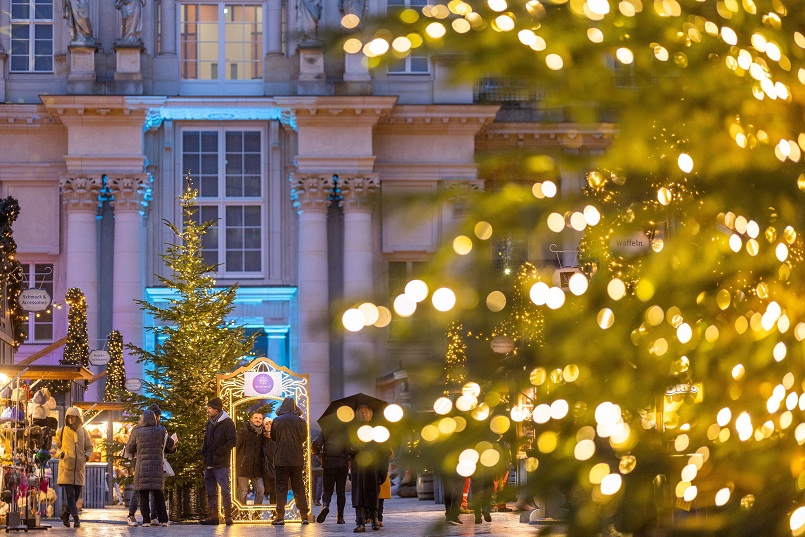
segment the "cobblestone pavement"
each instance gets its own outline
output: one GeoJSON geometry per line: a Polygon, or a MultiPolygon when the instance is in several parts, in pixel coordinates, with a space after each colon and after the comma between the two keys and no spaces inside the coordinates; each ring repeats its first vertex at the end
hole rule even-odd
{"type": "MultiPolygon", "coordinates": [[[[298,523],[290,523],[281,527],[268,525],[246,524],[211,526],[202,526],[195,523],[173,524],[169,527],[129,527],[125,525],[126,510],[120,507],[112,507],[105,509],[87,509],[82,513],[81,526],[78,530],[64,527],[59,520],[48,520],[43,522],[52,526],[46,533],[68,533],[87,536],[109,537],[128,536],[155,537],[160,534],[175,537],[242,537],[256,535],[320,536],[337,535],[353,535],[354,523],[354,511],[349,509],[350,502],[348,497],[347,504],[346,525],[336,525],[334,510],[323,524],[312,524],[304,526],[298,523]]],[[[444,524],[444,506],[435,504],[431,501],[394,498],[385,502],[384,527],[376,532],[367,527],[367,533],[378,537],[391,535],[411,537],[428,536],[463,536],[486,535],[499,536],[522,535],[537,535],[539,528],[520,522],[522,512],[492,513],[492,523],[474,524],[472,514],[461,514],[462,526],[449,526],[444,524]]],[[[314,507],[314,514],[318,514],[320,507],[314,507]]]]}

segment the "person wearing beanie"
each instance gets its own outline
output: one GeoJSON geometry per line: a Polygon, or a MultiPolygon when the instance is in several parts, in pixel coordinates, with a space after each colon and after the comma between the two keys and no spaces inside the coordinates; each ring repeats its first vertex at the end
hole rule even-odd
{"type": "Polygon", "coordinates": [[[205,488],[207,493],[209,510],[208,517],[200,522],[205,525],[219,525],[218,491],[219,487],[222,501],[226,525],[232,525],[232,503],[230,485],[230,460],[231,450],[237,445],[237,437],[235,424],[228,414],[223,410],[223,403],[220,398],[214,397],[207,402],[206,410],[208,418],[205,428],[205,434],[202,449],[202,455],[205,468],[204,473],[205,488]]]}
{"type": "Polygon", "coordinates": [[[65,425],[57,431],[54,441],[57,448],[58,468],[58,478],[57,483],[65,489],[66,497],[66,504],[60,517],[65,526],[70,527],[69,519],[72,514],[75,528],[80,527],[80,523],[76,501],[81,495],[85,480],[85,467],[92,453],[92,443],[89,433],[84,429],[81,414],[81,410],[75,407],[69,407],[65,414],[65,425]]]}

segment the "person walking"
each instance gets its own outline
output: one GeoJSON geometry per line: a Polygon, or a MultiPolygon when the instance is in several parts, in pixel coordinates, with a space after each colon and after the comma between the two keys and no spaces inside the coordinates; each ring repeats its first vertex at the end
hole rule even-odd
{"type": "Polygon", "coordinates": [[[323,431],[313,440],[313,450],[318,453],[322,461],[323,475],[322,509],[316,519],[317,523],[323,523],[330,511],[330,504],[334,489],[336,493],[337,507],[337,524],[345,524],[344,513],[346,502],[346,495],[345,490],[347,478],[349,471],[349,462],[346,441],[346,435],[338,431],[327,432],[323,431]]]}
{"type": "Polygon", "coordinates": [[[265,494],[270,505],[276,503],[276,485],[274,460],[276,453],[277,445],[271,436],[271,432],[273,420],[267,416],[263,421],[262,460],[262,472],[265,494]]]}
{"type": "MultiPolygon", "coordinates": [[[[136,493],[131,496],[129,504],[129,509],[126,521],[128,525],[133,527],[138,525],[135,516],[140,504],[140,495],[136,493]]],[[[153,525],[158,525],[159,521],[157,517],[157,509],[155,500],[153,494],[149,492],[149,512],[152,517],[149,522],[153,525]]],[[[155,402],[146,409],[153,412],[155,416],[157,425],[160,425],[161,417],[161,409],[155,402]]],[[[171,437],[167,443],[166,441],[164,453],[175,453],[177,445],[171,437]]],[[[132,459],[132,469],[136,472],[136,458],[126,449],[124,449],[124,457],[132,459]]],[[[138,424],[135,424],[131,431],[137,428],[138,424]]],[[[143,522],[148,522],[148,519],[143,518],[143,522]]],[[[128,437],[131,438],[131,432],[128,437]]]]}
{"type": "Polygon", "coordinates": [[[309,524],[309,508],[304,483],[305,450],[304,443],[307,439],[307,427],[305,421],[299,416],[298,407],[292,397],[286,397],[278,409],[276,417],[272,425],[271,436],[277,444],[277,448],[274,460],[275,465],[277,502],[276,507],[276,518],[271,524],[276,525],[284,525],[285,506],[287,501],[288,485],[290,479],[291,489],[302,519],[302,524],[309,524]]]}
{"type": "Polygon", "coordinates": [[[226,525],[232,525],[232,503],[230,485],[230,458],[231,450],[237,445],[237,438],[236,429],[233,421],[223,409],[223,403],[220,398],[214,397],[207,403],[206,410],[208,418],[205,428],[205,434],[201,452],[205,468],[204,473],[204,481],[208,500],[209,516],[200,522],[204,525],[219,525],[219,516],[218,493],[219,487],[223,505],[226,525]]]}
{"type": "Polygon", "coordinates": [[[151,509],[149,497],[153,494],[157,520],[160,525],[168,526],[168,517],[164,494],[164,453],[175,449],[173,440],[169,438],[166,429],[158,424],[155,412],[151,410],[144,410],[137,427],[132,431],[125,449],[135,457],[135,468],[133,484],[133,490],[139,495],[140,507],[143,519],[142,527],[147,527],[151,525],[151,509]]]}
{"type": "Polygon", "coordinates": [[[92,443],[89,433],[84,429],[81,414],[81,410],[75,407],[69,407],[65,414],[65,425],[56,434],[54,440],[55,444],[58,449],[57,458],[59,459],[57,484],[64,487],[66,494],[66,504],[60,517],[65,527],[69,527],[70,514],[73,518],[74,528],[80,527],[80,523],[76,501],[81,495],[82,489],[85,483],[85,471],[86,465],[92,453],[92,443]]]}
{"type": "Polygon", "coordinates": [[[237,498],[242,505],[246,506],[246,498],[249,491],[249,481],[253,484],[255,492],[254,505],[261,505],[265,493],[262,462],[263,426],[263,415],[259,412],[252,412],[249,420],[244,422],[242,427],[237,433],[236,456],[237,498]]]}
{"type": "MultiPolygon", "coordinates": [[[[383,454],[383,448],[373,443],[362,443],[353,447],[351,455],[352,504],[356,514],[356,527],[353,531],[357,533],[366,531],[365,525],[367,521],[371,521],[371,526],[374,531],[380,528],[377,517],[378,500],[380,484],[385,480],[388,467],[388,449],[383,454]]],[[[373,411],[366,405],[360,405],[355,412],[357,423],[367,424],[372,421],[373,411]]]]}

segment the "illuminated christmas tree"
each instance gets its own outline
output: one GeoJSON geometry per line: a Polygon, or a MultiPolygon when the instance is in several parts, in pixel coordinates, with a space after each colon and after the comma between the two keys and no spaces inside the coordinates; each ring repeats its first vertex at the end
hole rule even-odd
{"type": "Polygon", "coordinates": [[[565,279],[552,268],[537,269],[537,281],[520,285],[544,320],[539,344],[511,364],[488,352],[484,360],[502,368],[511,385],[507,392],[531,394],[528,409],[512,397],[507,404],[500,385],[469,361],[467,378],[481,386],[471,410],[455,412],[441,399],[434,409],[447,417],[420,423],[422,454],[438,453],[444,470],[473,476],[478,466],[493,466],[500,456],[478,446],[466,423],[481,423],[498,435],[521,423],[534,433],[519,442],[520,467],[532,473],[525,496],[563,494],[570,536],[598,535],[612,522],[633,535],[675,534],[740,536],[805,534],[805,467],[801,455],[805,437],[805,341],[803,210],[805,135],[805,8],[798,2],[754,1],[461,0],[400,11],[362,42],[350,34],[343,43],[345,51],[365,53],[371,67],[416,50],[450,51],[456,79],[486,88],[517,89],[535,116],[560,118],[523,129],[523,139],[562,139],[558,144],[540,143],[505,157],[520,164],[518,181],[501,185],[500,175],[486,173],[487,193],[480,195],[460,236],[471,238],[461,274],[438,265],[425,278],[433,288],[451,287],[458,297],[414,314],[443,327],[456,320],[487,334],[499,326],[495,310],[482,300],[462,300],[470,281],[477,296],[489,296],[489,284],[511,297],[483,243],[514,236],[581,249],[579,271],[565,279]],[[582,184],[566,179],[576,173],[585,179],[582,184]],[[608,140],[591,150],[592,140],[608,140]]]}
{"type": "Polygon", "coordinates": [[[178,451],[169,459],[177,475],[169,479],[176,485],[202,481],[203,465],[200,455],[203,440],[206,402],[216,395],[216,375],[233,369],[242,357],[251,352],[254,336],[246,337],[244,329],[227,321],[226,317],[234,308],[237,286],[217,287],[214,276],[215,267],[205,263],[202,254],[202,238],[214,221],[199,223],[197,219],[196,191],[188,188],[180,198],[183,219],[181,227],[165,222],[174,235],[177,243],[168,244],[162,258],[173,277],[158,277],[162,285],[176,293],[165,308],[141,300],[141,309],[156,320],[156,326],[146,328],[155,336],[156,345],[153,350],[127,345],[145,366],[144,397],[135,398],[135,403],[142,408],[154,403],[160,405],[164,425],[179,436],[178,451]]]}
{"type": "Polygon", "coordinates": [[[110,359],[107,368],[107,372],[104,393],[104,401],[120,401],[123,397],[129,395],[125,388],[125,366],[123,356],[123,341],[122,334],[118,331],[114,330],[109,335],[107,341],[107,346],[109,350],[110,359]]]}

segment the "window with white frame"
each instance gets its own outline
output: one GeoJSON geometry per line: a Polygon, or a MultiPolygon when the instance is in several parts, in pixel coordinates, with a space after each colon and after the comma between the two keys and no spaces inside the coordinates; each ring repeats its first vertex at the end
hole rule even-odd
{"type": "Polygon", "coordinates": [[[259,130],[238,130],[226,128],[207,128],[198,130],[182,130],[182,174],[189,173],[192,187],[199,189],[197,222],[215,221],[202,239],[202,254],[206,263],[219,266],[216,272],[223,277],[261,277],[264,271],[266,246],[263,235],[267,203],[263,177],[264,173],[262,141],[264,133],[259,130]]]}
{"type": "MultiPolygon", "coordinates": [[[[425,53],[420,53],[413,49],[406,57],[395,60],[388,63],[387,72],[390,74],[428,74],[430,71],[430,65],[429,56],[425,53]]],[[[428,4],[428,0],[387,0],[387,13],[391,16],[396,16],[405,9],[415,9],[419,11],[428,4]]]]}
{"type": "Polygon", "coordinates": [[[11,0],[10,27],[11,33],[10,72],[41,72],[45,73],[53,71],[53,31],[54,9],[52,0],[11,0]]]}
{"type": "MultiPolygon", "coordinates": [[[[49,343],[53,341],[53,307],[51,306],[44,311],[28,313],[27,321],[23,323],[22,330],[25,335],[24,343],[30,344],[49,343]]],[[[53,264],[47,263],[21,263],[21,268],[23,275],[23,288],[34,288],[46,290],[50,296],[54,296],[53,279],[53,264]]]]}
{"type": "Polygon", "coordinates": [[[181,7],[181,76],[183,80],[229,81],[262,80],[263,50],[263,4],[183,3],[181,7]]]}

